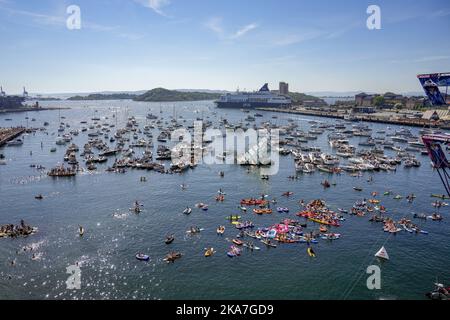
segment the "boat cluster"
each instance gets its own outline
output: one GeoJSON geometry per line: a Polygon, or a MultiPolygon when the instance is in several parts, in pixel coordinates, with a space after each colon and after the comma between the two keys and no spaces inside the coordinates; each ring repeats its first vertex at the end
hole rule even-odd
{"type": "Polygon", "coordinates": [[[51,169],[48,173],[48,176],[55,177],[72,177],[76,175],[77,173],[77,171],[72,168],[67,168],[62,165],[51,169]]]}
{"type": "Polygon", "coordinates": [[[7,237],[25,237],[35,233],[38,229],[27,225],[22,219],[19,225],[9,224],[0,226],[0,238],[7,237]]]}

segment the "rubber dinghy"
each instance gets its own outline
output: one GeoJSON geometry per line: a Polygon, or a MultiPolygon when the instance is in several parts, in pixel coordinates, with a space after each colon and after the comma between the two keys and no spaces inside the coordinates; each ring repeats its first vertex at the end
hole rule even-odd
{"type": "Polygon", "coordinates": [[[135,254],[137,255],[135,256],[137,260],[142,261],[149,261],[150,259],[151,258],[147,255],[141,253],[137,253],[139,254],[135,254]]]}

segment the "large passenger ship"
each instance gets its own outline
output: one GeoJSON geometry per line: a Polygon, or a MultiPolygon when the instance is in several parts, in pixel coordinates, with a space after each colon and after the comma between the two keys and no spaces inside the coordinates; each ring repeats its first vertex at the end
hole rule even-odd
{"type": "Polygon", "coordinates": [[[267,82],[259,91],[255,92],[244,92],[228,93],[220,97],[219,100],[215,101],[217,107],[222,108],[231,108],[252,109],[261,107],[280,108],[286,108],[290,107],[292,103],[289,97],[270,92],[267,82]]]}

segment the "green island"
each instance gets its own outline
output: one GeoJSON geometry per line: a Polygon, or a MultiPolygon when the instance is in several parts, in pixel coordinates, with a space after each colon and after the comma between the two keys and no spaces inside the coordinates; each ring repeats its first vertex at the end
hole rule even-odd
{"type": "Polygon", "coordinates": [[[117,100],[134,99],[136,96],[136,94],[122,93],[115,93],[111,94],[90,94],[86,96],[82,96],[78,95],[66,99],[72,101],[95,100],[117,100]]]}
{"type": "Polygon", "coordinates": [[[151,90],[150,90],[141,95],[136,96],[133,100],[135,101],[156,102],[163,102],[186,101],[192,101],[213,100],[219,98],[221,94],[217,93],[195,92],[183,92],[174,90],[170,90],[162,88],[156,88],[151,90]]]}

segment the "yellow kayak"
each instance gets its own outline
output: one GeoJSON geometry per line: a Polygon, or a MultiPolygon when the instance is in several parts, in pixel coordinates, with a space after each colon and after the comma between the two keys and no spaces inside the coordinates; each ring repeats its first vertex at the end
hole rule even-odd
{"type": "Polygon", "coordinates": [[[312,248],[310,247],[308,247],[307,250],[308,255],[311,257],[316,257],[316,255],[312,248]]]}
{"type": "Polygon", "coordinates": [[[326,225],[330,225],[330,223],[326,221],[313,218],[309,218],[309,220],[320,224],[326,225]]]}

